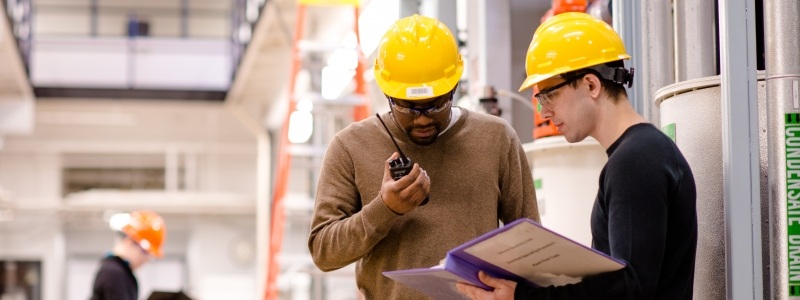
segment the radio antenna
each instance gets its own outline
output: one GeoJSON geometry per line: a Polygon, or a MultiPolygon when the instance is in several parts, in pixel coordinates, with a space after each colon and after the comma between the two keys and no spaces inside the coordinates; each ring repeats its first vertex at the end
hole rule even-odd
{"type": "Polygon", "coordinates": [[[378,118],[383,125],[396,147],[401,157],[404,161],[407,159],[394,138],[389,129],[378,113],[376,113],[376,117],[378,117],[378,118]]]}

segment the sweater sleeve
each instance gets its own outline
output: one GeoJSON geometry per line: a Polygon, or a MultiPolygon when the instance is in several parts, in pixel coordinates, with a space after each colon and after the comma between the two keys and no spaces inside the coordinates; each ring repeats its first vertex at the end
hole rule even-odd
{"type": "Polygon", "coordinates": [[[584,278],[580,283],[557,287],[534,287],[522,284],[517,285],[514,295],[514,299],[520,300],[529,299],[553,300],[586,299],[638,299],[635,294],[629,287],[632,283],[629,280],[636,280],[636,276],[632,268],[629,266],[620,270],[596,275],[584,278]]]}
{"type": "Polygon", "coordinates": [[[394,213],[387,207],[379,196],[363,206],[356,182],[353,160],[340,138],[335,137],[330,144],[324,159],[316,195],[314,211],[308,245],[314,262],[322,271],[329,271],[341,268],[358,260],[371,251],[375,245],[387,236],[395,221],[402,216],[394,213]]]}
{"type": "Polygon", "coordinates": [[[507,154],[500,161],[501,170],[499,186],[501,194],[499,200],[500,206],[499,211],[501,215],[499,217],[505,224],[509,223],[517,219],[525,217],[540,222],[540,219],[533,181],[531,169],[525,153],[517,136],[509,126],[509,129],[513,132],[507,133],[508,138],[505,148],[509,149],[503,153],[507,154]]]}

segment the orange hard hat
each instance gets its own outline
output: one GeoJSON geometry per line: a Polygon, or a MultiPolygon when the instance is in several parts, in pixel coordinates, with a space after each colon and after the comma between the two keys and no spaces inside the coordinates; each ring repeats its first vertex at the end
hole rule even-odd
{"type": "Polygon", "coordinates": [[[134,241],[151,255],[159,258],[163,256],[162,250],[162,246],[166,238],[166,226],[162,217],[156,213],[151,211],[135,211],[130,214],[129,221],[120,230],[134,241]]]}
{"type": "Polygon", "coordinates": [[[587,0],[552,0],[552,6],[553,14],[556,15],[567,12],[584,12],[587,7],[587,0]]]}

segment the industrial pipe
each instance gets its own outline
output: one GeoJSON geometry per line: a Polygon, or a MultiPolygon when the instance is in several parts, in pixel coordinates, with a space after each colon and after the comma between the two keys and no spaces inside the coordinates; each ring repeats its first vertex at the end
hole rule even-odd
{"type": "Polygon", "coordinates": [[[773,293],[771,299],[800,299],[800,205],[797,199],[800,194],[800,165],[797,155],[800,151],[795,135],[800,131],[800,101],[798,97],[798,83],[800,79],[800,33],[800,2],[793,0],[766,0],[764,5],[766,64],[766,87],[768,103],[768,140],[769,158],[768,174],[770,195],[768,203],[769,207],[770,247],[770,284],[768,288],[773,293]]]}

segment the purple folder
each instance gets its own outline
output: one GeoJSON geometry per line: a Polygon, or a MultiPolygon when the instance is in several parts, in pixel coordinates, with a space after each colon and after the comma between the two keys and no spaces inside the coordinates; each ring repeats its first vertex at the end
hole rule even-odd
{"type": "Polygon", "coordinates": [[[625,267],[624,263],[545,228],[533,220],[522,218],[480,236],[447,252],[445,265],[439,267],[382,272],[386,276],[437,299],[467,299],[458,293],[455,287],[455,282],[463,282],[488,290],[492,290],[478,279],[480,269],[491,276],[536,286],[560,285],[577,282],[583,277],[618,270],[625,267]]]}

